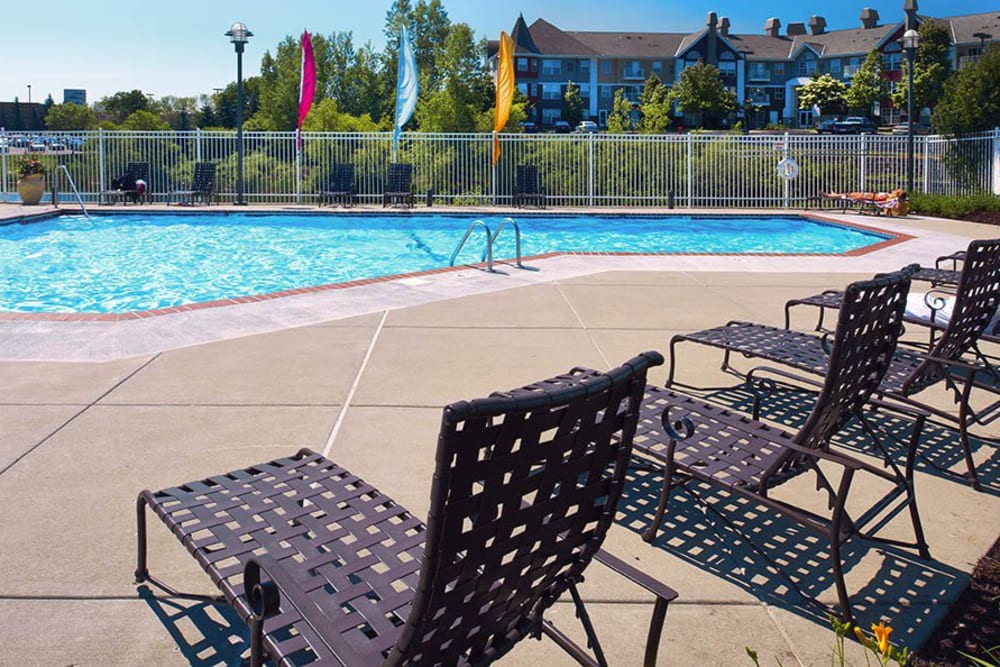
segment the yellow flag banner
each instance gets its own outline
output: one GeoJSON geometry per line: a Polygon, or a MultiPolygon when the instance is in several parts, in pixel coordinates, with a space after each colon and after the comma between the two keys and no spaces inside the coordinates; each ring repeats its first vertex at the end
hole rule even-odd
{"type": "Polygon", "coordinates": [[[513,98],[515,79],[513,58],[514,46],[512,38],[505,32],[501,32],[497,64],[495,111],[495,121],[493,139],[493,166],[496,166],[500,153],[499,133],[507,124],[510,114],[513,98]]]}

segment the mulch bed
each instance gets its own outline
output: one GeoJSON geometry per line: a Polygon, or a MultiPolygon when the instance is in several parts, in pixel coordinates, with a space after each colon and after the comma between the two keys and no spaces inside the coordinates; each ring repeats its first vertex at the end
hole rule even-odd
{"type": "Polygon", "coordinates": [[[934,633],[914,657],[911,663],[914,667],[965,667],[972,664],[971,660],[962,656],[960,652],[985,660],[990,664],[986,651],[993,648],[1000,657],[1000,539],[998,539],[984,557],[979,560],[967,588],[953,605],[934,633]]]}
{"type": "Polygon", "coordinates": [[[996,225],[1000,225],[1000,211],[979,211],[966,215],[964,219],[968,221],[996,225]]]}

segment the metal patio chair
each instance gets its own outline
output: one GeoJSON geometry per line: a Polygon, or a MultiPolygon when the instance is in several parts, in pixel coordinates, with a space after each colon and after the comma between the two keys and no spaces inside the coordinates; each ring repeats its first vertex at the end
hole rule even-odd
{"type": "Polygon", "coordinates": [[[516,165],[515,184],[513,202],[514,206],[519,207],[529,204],[534,204],[540,207],[544,207],[546,196],[540,185],[540,179],[538,167],[534,165],[516,165]]]}
{"type": "Polygon", "coordinates": [[[383,195],[383,207],[394,204],[400,204],[412,208],[414,204],[414,194],[412,190],[412,183],[413,165],[408,163],[390,163],[383,195]]]}
{"type": "MultiPolygon", "coordinates": [[[[977,345],[996,313],[1000,297],[1000,239],[972,241],[968,248],[956,290],[954,307],[949,320],[928,351],[900,348],[895,353],[887,373],[875,392],[877,396],[916,406],[958,426],[969,481],[974,488],[981,490],[969,444],[969,427],[987,425],[1000,416],[1000,369],[977,345]],[[916,395],[942,381],[958,405],[957,414],[917,400],[916,395]],[[978,398],[984,395],[993,396],[986,405],[974,407],[972,401],[973,392],[978,398]]],[[[733,352],[778,363],[795,370],[823,376],[827,374],[829,359],[824,337],[750,322],[732,321],[723,326],[692,333],[673,336],[671,343],[671,363],[668,375],[668,386],[674,382],[678,342],[692,342],[724,349],[723,370],[735,370],[729,363],[733,352]]]]}
{"type": "Polygon", "coordinates": [[[339,203],[346,207],[353,206],[356,200],[355,185],[355,172],[354,165],[350,163],[336,163],[331,166],[329,182],[326,189],[318,191],[319,205],[339,203]]]}
{"type": "Polygon", "coordinates": [[[214,196],[215,183],[217,167],[215,162],[199,162],[194,165],[193,177],[189,188],[172,191],[169,198],[177,197],[179,204],[187,203],[192,204],[200,198],[208,205],[214,196]]]}
{"type": "Polygon", "coordinates": [[[126,169],[126,173],[115,181],[112,188],[101,192],[100,199],[102,203],[106,200],[110,205],[116,201],[137,203],[143,200],[148,204],[151,200],[149,166],[149,162],[128,162],[126,169]],[[145,185],[141,187],[136,184],[141,180],[145,185]]]}
{"type": "Polygon", "coordinates": [[[830,448],[831,438],[859,413],[888,370],[900,331],[912,266],[895,273],[848,285],[827,363],[825,381],[808,418],[796,434],[788,433],[729,408],[713,405],[686,393],[648,386],[633,447],[640,459],[663,467],[663,484],[656,512],[643,537],[653,542],[668,506],[671,491],[694,481],[718,487],[776,511],[829,540],[833,575],[842,616],[852,618],[841,558],[841,544],[854,535],[881,542],[916,549],[922,558],[930,558],[917,507],[913,484],[913,459],[924,415],[918,415],[903,470],[890,460],[882,469],[830,448]],[[805,499],[796,496],[787,501],[772,496],[771,491],[790,479],[807,472],[816,474],[816,489],[825,493],[827,514],[807,510],[805,499]],[[890,489],[859,517],[852,517],[846,507],[854,476],[864,474],[878,478],[890,489]],[[878,536],[886,519],[908,508],[915,538],[913,543],[878,536]],[[828,479],[820,464],[828,471],[840,469],[840,481],[828,479]]]}
{"type": "Polygon", "coordinates": [[[138,537],[137,582],[150,580],[146,549],[146,507],[159,516],[220,588],[226,600],[251,629],[251,663],[299,664],[316,660],[355,667],[367,665],[488,664],[501,657],[523,638],[547,635],[582,665],[607,664],[576,587],[593,558],[648,589],[657,597],[646,645],[646,664],[653,666],[667,606],[677,593],[600,549],[622,492],[647,371],[664,360],[657,352],[647,352],[606,373],[574,371],[526,387],[444,407],[426,525],[379,491],[331,461],[309,451],[155,492],[143,490],[137,501],[138,537]],[[543,616],[547,609],[568,590],[595,656],[591,657],[543,616]]]}

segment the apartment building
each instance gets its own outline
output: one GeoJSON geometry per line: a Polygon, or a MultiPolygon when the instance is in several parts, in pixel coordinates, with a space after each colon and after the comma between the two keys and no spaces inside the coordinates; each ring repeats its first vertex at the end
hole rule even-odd
{"type": "MultiPolygon", "coordinates": [[[[783,28],[780,18],[769,18],[759,32],[737,32],[726,17],[709,11],[704,28],[694,33],[566,31],[540,17],[530,25],[519,15],[511,34],[515,44],[515,85],[533,102],[537,122],[548,127],[561,118],[563,96],[570,81],[579,86],[586,116],[604,125],[617,89],[623,89],[627,98],[637,103],[645,81],[653,72],[668,86],[677,81],[684,69],[702,61],[717,66],[723,84],[735,93],[742,107],[747,99],[755,108],[753,124],[782,123],[790,128],[812,126],[816,109],[798,109],[796,90],[816,75],[828,74],[848,84],[872,48],[882,54],[883,76],[892,85],[901,79],[904,54],[899,42],[908,22],[915,26],[931,17],[918,15],[916,0],[906,0],[904,21],[883,24],[876,9],[861,9],[858,26],[830,31],[823,16],[813,16],[806,22],[790,22],[783,28]]],[[[1000,41],[1000,12],[932,19],[944,23],[952,37],[952,64],[956,68],[977,58],[989,42],[1000,41]]],[[[899,114],[887,101],[875,111],[882,123],[897,123],[899,114]]],[[[490,57],[495,57],[496,43],[490,43],[490,57]]]]}

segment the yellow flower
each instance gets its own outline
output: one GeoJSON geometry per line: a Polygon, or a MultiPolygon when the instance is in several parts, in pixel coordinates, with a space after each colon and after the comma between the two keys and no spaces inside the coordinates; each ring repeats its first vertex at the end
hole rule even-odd
{"type": "Polygon", "coordinates": [[[890,647],[889,640],[889,636],[893,630],[890,626],[886,626],[881,620],[878,624],[872,624],[871,629],[877,641],[878,647],[881,652],[884,656],[889,654],[890,647]]]}
{"type": "Polygon", "coordinates": [[[857,638],[861,644],[867,648],[873,649],[874,647],[871,641],[865,634],[863,630],[859,627],[855,626],[854,628],[854,632],[857,638]]]}

